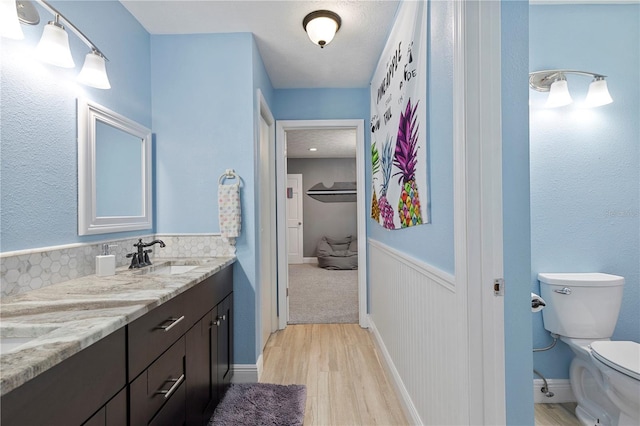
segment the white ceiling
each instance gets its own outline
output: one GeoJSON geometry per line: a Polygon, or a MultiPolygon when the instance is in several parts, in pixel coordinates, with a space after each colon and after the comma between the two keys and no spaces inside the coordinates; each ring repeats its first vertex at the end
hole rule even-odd
{"type": "Polygon", "coordinates": [[[358,0],[324,1],[289,0],[276,1],[214,0],[121,0],[121,2],[150,34],[181,34],[249,32],[254,34],[257,45],[274,88],[364,88],[369,86],[370,80],[391,27],[399,1],[393,0],[358,0]],[[341,15],[342,25],[333,41],[323,49],[310,42],[302,26],[302,20],[308,13],[320,9],[328,9],[341,15]]]}
{"type": "Polygon", "coordinates": [[[287,158],[356,158],[356,129],[310,129],[308,130],[287,130],[286,134],[287,148],[287,158]],[[309,148],[316,148],[318,151],[310,151],[309,148]]]}

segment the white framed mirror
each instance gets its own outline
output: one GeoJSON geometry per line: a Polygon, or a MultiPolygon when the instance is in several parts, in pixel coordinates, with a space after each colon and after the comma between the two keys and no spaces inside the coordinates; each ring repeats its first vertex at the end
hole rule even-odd
{"type": "Polygon", "coordinates": [[[151,130],[119,114],[91,101],[79,98],[77,106],[78,130],[78,235],[87,235],[147,229],[152,229],[151,140],[151,130]]]}

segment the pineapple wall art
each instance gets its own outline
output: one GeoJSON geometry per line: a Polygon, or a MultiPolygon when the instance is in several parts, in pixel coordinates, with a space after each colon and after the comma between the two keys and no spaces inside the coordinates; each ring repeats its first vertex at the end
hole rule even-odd
{"type": "Polygon", "coordinates": [[[428,181],[426,87],[426,54],[424,41],[426,37],[426,5],[422,2],[403,2],[393,29],[375,72],[371,85],[371,181],[372,185],[371,208],[371,218],[388,230],[404,229],[429,223],[429,192],[428,181]]]}

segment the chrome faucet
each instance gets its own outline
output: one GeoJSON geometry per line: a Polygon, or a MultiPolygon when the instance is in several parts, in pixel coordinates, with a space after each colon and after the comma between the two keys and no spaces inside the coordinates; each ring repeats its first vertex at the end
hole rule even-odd
{"type": "Polygon", "coordinates": [[[163,249],[166,245],[162,240],[155,240],[148,243],[143,243],[141,238],[138,242],[132,245],[137,248],[137,252],[127,254],[126,257],[132,259],[129,269],[138,268],[144,267],[152,264],[149,258],[148,253],[152,253],[152,249],[144,250],[144,248],[154,246],[152,245],[158,244],[163,249]]]}

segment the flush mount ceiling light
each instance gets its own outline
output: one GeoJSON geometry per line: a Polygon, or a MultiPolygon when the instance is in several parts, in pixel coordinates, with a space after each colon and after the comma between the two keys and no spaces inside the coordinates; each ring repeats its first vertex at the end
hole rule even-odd
{"type": "Polygon", "coordinates": [[[333,12],[328,10],[318,10],[307,14],[303,20],[303,27],[307,33],[311,41],[322,48],[331,42],[341,25],[341,20],[340,16],[333,12]]]}
{"type": "MultiPolygon", "coordinates": [[[[71,68],[75,66],[69,46],[68,35],[65,26],[78,36],[92,51],[86,55],[84,66],[78,76],[78,81],[83,84],[100,89],[107,89],[111,88],[106,71],[106,57],[92,41],[85,35],[68,19],[45,0],[36,0],[42,7],[54,15],[54,20],[49,22],[44,28],[42,36],[36,48],[36,53],[41,61],[57,66],[71,68]],[[60,21],[64,21],[64,27],[60,21]]],[[[32,2],[23,0],[13,1],[1,0],[2,6],[2,22],[3,26],[2,37],[11,35],[5,35],[4,26],[5,13],[4,4],[10,4],[16,12],[18,22],[31,25],[37,25],[40,21],[39,15],[32,2]]],[[[11,15],[12,23],[16,19],[11,15]]]]}
{"type": "Polygon", "coordinates": [[[313,147],[308,149],[310,150],[308,151],[314,152],[318,151],[316,150],[318,149],[313,147]]]}
{"type": "Polygon", "coordinates": [[[594,78],[590,84],[587,96],[585,100],[584,105],[588,107],[595,107],[605,105],[613,102],[608,90],[604,75],[590,72],[560,69],[561,70],[550,70],[531,72],[529,80],[530,87],[535,90],[542,92],[549,92],[549,96],[545,105],[548,108],[553,108],[571,104],[573,101],[569,92],[566,78],[566,74],[572,74],[588,76],[594,78]]]}

